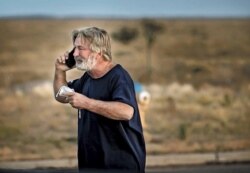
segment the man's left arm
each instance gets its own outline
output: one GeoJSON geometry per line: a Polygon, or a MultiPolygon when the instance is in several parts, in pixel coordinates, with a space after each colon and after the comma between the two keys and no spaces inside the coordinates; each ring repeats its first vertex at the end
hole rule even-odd
{"type": "Polygon", "coordinates": [[[85,96],[81,94],[77,93],[70,93],[72,94],[68,95],[68,100],[72,107],[79,109],[85,109],[108,118],[115,120],[130,120],[133,116],[134,112],[134,108],[131,106],[127,104],[117,101],[104,101],[92,99],[85,96]]]}

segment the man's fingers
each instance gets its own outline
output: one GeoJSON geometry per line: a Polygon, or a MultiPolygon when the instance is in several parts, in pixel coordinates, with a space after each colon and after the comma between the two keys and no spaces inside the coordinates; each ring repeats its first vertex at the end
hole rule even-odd
{"type": "Polygon", "coordinates": [[[69,58],[68,57],[69,52],[67,51],[62,55],[57,58],[57,59],[59,63],[64,63],[65,65],[65,61],[69,58]]]}
{"type": "Polygon", "coordinates": [[[67,50],[64,54],[65,59],[68,59],[68,56],[69,52],[67,50]]]}
{"type": "Polygon", "coordinates": [[[68,97],[66,97],[65,100],[67,103],[69,101],[68,97]]]}
{"type": "Polygon", "coordinates": [[[58,62],[61,63],[65,63],[65,58],[63,56],[59,56],[57,59],[58,62]]]}
{"type": "Polygon", "coordinates": [[[70,97],[74,95],[76,93],[74,92],[68,92],[66,93],[63,94],[67,97],[70,97]]]}

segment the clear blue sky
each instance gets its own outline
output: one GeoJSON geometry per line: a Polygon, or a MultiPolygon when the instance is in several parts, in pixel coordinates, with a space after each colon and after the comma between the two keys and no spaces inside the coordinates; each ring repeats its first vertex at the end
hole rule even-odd
{"type": "Polygon", "coordinates": [[[13,16],[42,15],[46,15],[58,17],[69,17],[73,16],[80,17],[122,17],[126,18],[141,17],[250,17],[250,0],[0,0],[0,17],[13,16]]]}

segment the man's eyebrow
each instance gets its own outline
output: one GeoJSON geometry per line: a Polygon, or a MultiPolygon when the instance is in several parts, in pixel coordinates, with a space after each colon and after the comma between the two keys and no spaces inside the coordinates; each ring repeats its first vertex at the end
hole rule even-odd
{"type": "Polygon", "coordinates": [[[89,48],[82,45],[75,45],[75,47],[82,49],[89,49],[89,48]]]}

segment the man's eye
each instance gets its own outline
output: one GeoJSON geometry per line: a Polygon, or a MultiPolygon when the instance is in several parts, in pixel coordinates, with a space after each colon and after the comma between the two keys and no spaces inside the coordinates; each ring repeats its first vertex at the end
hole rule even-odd
{"type": "Polygon", "coordinates": [[[77,48],[80,50],[87,50],[87,48],[81,47],[77,48]]]}

